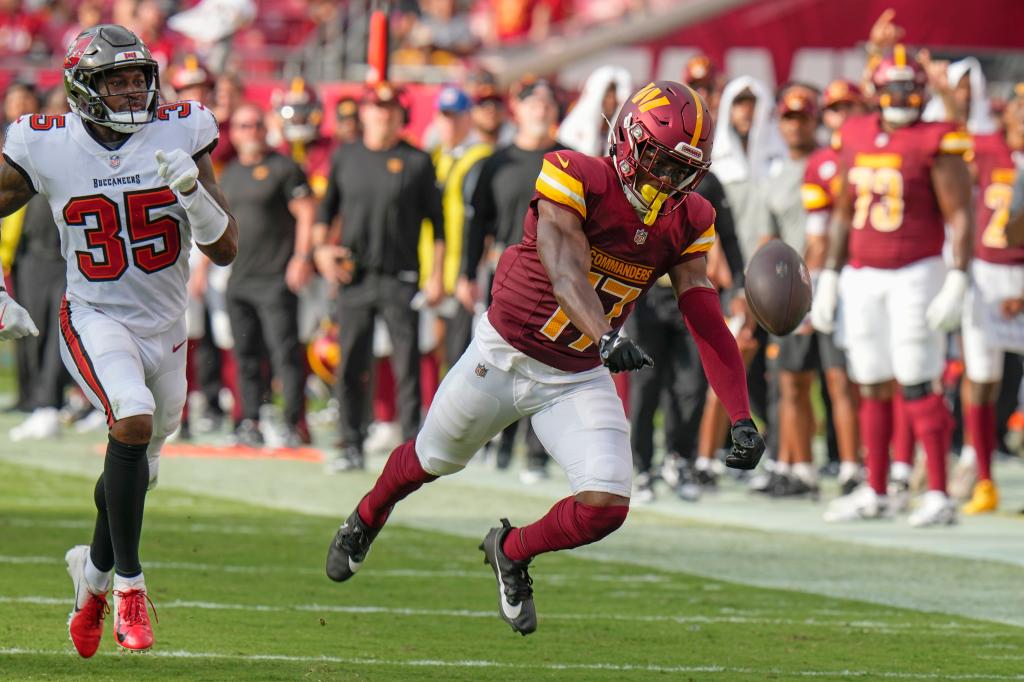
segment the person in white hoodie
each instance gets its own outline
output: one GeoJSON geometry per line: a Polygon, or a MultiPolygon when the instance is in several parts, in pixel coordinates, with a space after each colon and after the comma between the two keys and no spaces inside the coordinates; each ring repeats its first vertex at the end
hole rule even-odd
{"type": "Polygon", "coordinates": [[[975,57],[968,57],[962,60],[945,64],[945,72],[942,73],[943,62],[931,62],[928,70],[930,83],[936,95],[928,101],[921,118],[926,121],[952,121],[962,123],[972,135],[983,135],[997,132],[996,121],[992,114],[987,91],[987,82],[980,63],[975,57]]]}
{"type": "MultiPolygon", "coordinates": [[[[773,94],[765,84],[754,78],[743,76],[729,81],[722,91],[716,118],[718,122],[712,155],[714,172],[724,188],[726,199],[733,215],[737,238],[744,263],[748,263],[760,244],[771,232],[771,220],[766,199],[767,181],[772,164],[785,156],[787,151],[772,118],[775,105],[773,94]]],[[[758,328],[755,332],[757,349],[752,356],[744,355],[748,362],[748,384],[753,412],[770,417],[765,361],[766,334],[758,328]]],[[[712,417],[717,401],[709,394],[704,416],[696,466],[698,473],[705,468],[725,433],[712,417]]],[[[777,430],[774,423],[768,428],[769,449],[776,452],[777,430]]],[[[761,487],[768,484],[767,476],[755,476],[753,483],[761,487]]]]}
{"type": "Polygon", "coordinates": [[[734,216],[744,262],[748,262],[764,236],[769,233],[770,221],[765,200],[764,180],[768,177],[772,162],[783,158],[787,151],[772,120],[774,99],[768,87],[756,79],[743,76],[727,82],[721,96],[717,120],[728,125],[718,125],[712,155],[715,173],[723,185],[734,216]]]}
{"type": "Polygon", "coordinates": [[[632,92],[632,78],[625,68],[609,65],[596,68],[584,83],[580,96],[559,127],[556,140],[569,148],[591,156],[602,156],[608,153],[608,122],[632,92]]]}

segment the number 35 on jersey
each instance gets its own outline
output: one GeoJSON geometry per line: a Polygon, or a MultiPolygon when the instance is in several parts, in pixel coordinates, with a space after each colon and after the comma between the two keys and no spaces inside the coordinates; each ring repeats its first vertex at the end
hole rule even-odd
{"type": "Polygon", "coordinates": [[[5,160],[20,171],[32,188],[47,199],[60,233],[62,253],[67,263],[67,298],[103,311],[141,337],[162,332],[183,315],[187,296],[188,265],[187,258],[191,235],[185,213],[175,196],[158,175],[155,150],[181,149],[197,158],[216,146],[218,132],[217,123],[210,111],[197,102],[177,102],[160,107],[153,121],[130,136],[116,149],[107,148],[90,135],[78,115],[21,117],[10,126],[4,145],[5,160]]]}

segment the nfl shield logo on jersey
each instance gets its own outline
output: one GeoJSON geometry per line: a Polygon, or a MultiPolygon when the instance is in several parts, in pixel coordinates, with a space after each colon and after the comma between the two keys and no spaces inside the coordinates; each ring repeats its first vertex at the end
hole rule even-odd
{"type": "Polygon", "coordinates": [[[121,158],[119,154],[114,154],[109,157],[109,164],[111,168],[116,169],[120,166],[121,162],[121,158]]]}
{"type": "Polygon", "coordinates": [[[646,229],[642,228],[638,228],[635,234],[634,239],[635,244],[639,245],[643,245],[645,243],[648,233],[646,229]]]}

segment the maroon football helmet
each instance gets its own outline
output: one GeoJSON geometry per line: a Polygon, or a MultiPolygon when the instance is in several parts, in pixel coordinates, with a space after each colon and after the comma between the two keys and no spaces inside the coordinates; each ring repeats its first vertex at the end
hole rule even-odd
{"type": "Polygon", "coordinates": [[[927,76],[922,66],[914,56],[909,54],[905,46],[901,44],[896,44],[891,55],[887,55],[880,60],[872,72],[872,84],[877,95],[883,118],[889,125],[898,126],[910,125],[919,119],[924,105],[924,98],[927,76]]]}
{"type": "Polygon", "coordinates": [[[271,98],[271,104],[281,121],[283,137],[290,143],[310,143],[319,136],[319,128],[323,118],[323,110],[316,90],[302,78],[297,77],[292,79],[288,88],[275,91],[271,98]]]}
{"type": "Polygon", "coordinates": [[[609,132],[610,153],[627,199],[639,211],[645,212],[644,222],[650,226],[659,215],[667,215],[678,207],[683,196],[697,187],[711,165],[711,154],[715,128],[712,115],[702,97],[692,88],[673,81],[654,81],[636,91],[621,107],[609,132]]]}

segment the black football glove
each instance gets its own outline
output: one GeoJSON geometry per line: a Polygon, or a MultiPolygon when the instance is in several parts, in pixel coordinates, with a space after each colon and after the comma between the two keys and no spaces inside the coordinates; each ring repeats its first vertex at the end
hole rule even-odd
{"type": "Polygon", "coordinates": [[[654,363],[648,354],[629,338],[620,335],[618,330],[614,330],[603,335],[599,343],[599,353],[602,364],[609,368],[612,373],[642,369],[645,365],[653,367],[654,363]]]}
{"type": "Polygon", "coordinates": [[[732,443],[731,453],[725,459],[726,465],[731,468],[745,470],[752,470],[757,466],[765,448],[765,442],[751,419],[740,419],[733,426],[731,431],[732,443]]]}

